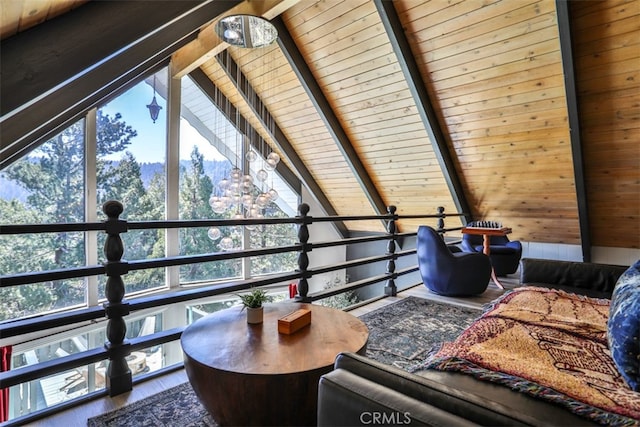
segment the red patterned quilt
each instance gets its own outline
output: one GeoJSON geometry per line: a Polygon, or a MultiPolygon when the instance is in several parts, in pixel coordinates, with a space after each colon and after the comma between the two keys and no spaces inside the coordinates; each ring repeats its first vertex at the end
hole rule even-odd
{"type": "Polygon", "coordinates": [[[493,303],[491,307],[453,342],[444,344],[440,350],[430,358],[427,368],[449,371],[460,371],[484,380],[500,383],[542,399],[558,403],[577,414],[602,424],[617,425],[640,425],[640,394],[633,391],[625,384],[611,358],[607,343],[607,322],[609,310],[609,300],[589,298],[560,291],[536,287],[523,287],[506,294],[493,303]]]}

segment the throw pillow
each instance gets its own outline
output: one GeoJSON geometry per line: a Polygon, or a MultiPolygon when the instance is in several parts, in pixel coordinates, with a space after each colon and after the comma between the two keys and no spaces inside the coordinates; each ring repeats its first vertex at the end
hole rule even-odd
{"type": "Polygon", "coordinates": [[[607,327],[607,338],[613,360],[622,377],[632,390],[640,392],[640,259],[622,274],[616,283],[611,300],[610,311],[607,327]]]}

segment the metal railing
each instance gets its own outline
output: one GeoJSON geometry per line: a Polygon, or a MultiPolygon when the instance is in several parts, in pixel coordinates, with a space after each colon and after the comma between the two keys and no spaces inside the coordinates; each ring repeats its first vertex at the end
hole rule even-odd
{"type": "Polygon", "coordinates": [[[185,327],[180,327],[126,340],[126,316],[138,311],[213,296],[236,293],[249,288],[297,281],[297,294],[294,301],[311,302],[379,283],[385,283],[383,297],[397,295],[396,280],[401,276],[418,271],[417,263],[397,271],[396,261],[416,254],[415,248],[398,251],[400,239],[416,236],[418,231],[398,233],[396,223],[402,219],[437,219],[436,229],[442,234],[462,227],[445,228],[444,219],[448,217],[461,217],[464,213],[444,214],[444,208],[438,208],[437,214],[397,216],[395,206],[389,206],[387,215],[313,217],[308,215],[309,207],[306,203],[299,206],[298,216],[291,218],[237,219],[227,220],[126,221],[118,218],[123,211],[123,205],[116,201],[108,201],[102,208],[108,219],[103,222],[92,222],[69,224],[5,225],[0,228],[0,235],[98,231],[104,231],[107,235],[104,247],[105,263],[100,265],[0,276],[0,288],[50,281],[99,275],[107,275],[105,294],[107,302],[102,305],[42,315],[0,323],[0,337],[5,338],[107,318],[107,341],[103,348],[95,348],[39,363],[0,373],[0,388],[7,388],[63,371],[108,360],[106,388],[62,404],[26,415],[16,420],[24,422],[43,417],[53,410],[57,411],[99,397],[117,395],[131,390],[134,384],[182,367],[175,365],[146,374],[134,380],[125,358],[132,352],[178,340],[185,327]],[[124,248],[120,235],[129,230],[135,230],[257,225],[296,224],[298,228],[298,243],[287,246],[130,261],[122,260],[124,248]],[[131,271],[284,253],[298,252],[297,270],[271,275],[267,277],[233,280],[160,294],[137,297],[130,300],[124,299],[126,286],[123,278],[131,271]],[[386,225],[386,233],[315,243],[309,243],[309,225],[322,222],[356,221],[381,219],[386,225]],[[387,240],[386,252],[382,254],[309,269],[309,257],[314,249],[370,243],[387,240]],[[315,275],[356,267],[386,261],[386,271],[351,283],[310,293],[307,281],[315,275]]]}

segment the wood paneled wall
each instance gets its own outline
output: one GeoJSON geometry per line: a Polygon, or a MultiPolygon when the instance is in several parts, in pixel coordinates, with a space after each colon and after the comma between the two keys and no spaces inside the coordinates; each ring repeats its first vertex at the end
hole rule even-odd
{"type": "MultiPolygon", "coordinates": [[[[403,74],[374,4],[368,0],[303,2],[288,11],[284,17],[287,27],[334,111],[368,173],[387,205],[398,205],[398,214],[414,214],[435,213],[438,206],[444,206],[448,212],[455,212],[455,206],[435,156],[424,125],[421,120],[403,74]]],[[[366,212],[350,198],[351,187],[346,180],[351,171],[336,170],[330,183],[330,191],[343,191],[345,197],[339,208],[346,213],[366,212]]],[[[334,154],[310,141],[296,145],[309,154],[309,162],[317,167],[331,167],[335,160],[334,154]],[[304,148],[310,143],[314,147],[304,148]]],[[[399,225],[401,230],[415,230],[417,226],[426,222],[436,224],[433,220],[402,220],[399,225]]]]}
{"type": "Polygon", "coordinates": [[[491,0],[483,2],[472,1],[454,2],[398,2],[397,7],[422,71],[423,78],[449,138],[450,148],[455,155],[458,170],[476,218],[499,220],[514,229],[513,238],[541,242],[580,243],[579,227],[562,67],[554,1],[505,1],[491,0]]]}
{"type": "MultiPolygon", "coordinates": [[[[498,220],[514,228],[513,238],[535,242],[581,244],[577,200],[555,0],[422,1],[400,0],[394,2],[448,143],[474,217],[498,220]]],[[[399,205],[401,215],[434,212],[438,205],[455,212],[453,200],[408,87],[373,2],[369,0],[298,2],[281,17],[385,203],[399,205]]],[[[573,3],[575,53],[592,232],[594,245],[637,247],[638,187],[637,164],[638,104],[631,92],[637,88],[637,8],[638,2],[608,0],[573,3]],[[610,220],[620,225],[620,232],[610,231],[610,220]]],[[[342,215],[374,213],[372,207],[324,123],[278,47],[254,50],[230,49],[233,55],[338,213],[342,215]]],[[[221,78],[214,63],[203,67],[214,81],[221,78]]],[[[428,220],[416,220],[399,224],[407,231],[428,220]]],[[[380,229],[380,223],[354,225],[354,229],[380,229]]],[[[232,86],[226,88],[229,98],[234,99],[232,86]]],[[[243,114],[252,116],[247,106],[241,106],[243,114]]]]}
{"type": "MultiPolygon", "coordinates": [[[[514,228],[513,238],[534,242],[581,244],[576,189],[555,0],[418,1],[398,0],[394,3],[444,132],[474,218],[495,219],[514,228]]],[[[401,214],[434,213],[438,205],[455,212],[453,200],[373,1],[369,0],[299,2],[282,15],[285,24],[386,204],[398,204],[401,214]]],[[[592,243],[599,246],[638,247],[639,172],[638,35],[638,1],[600,0],[571,3],[572,30],[592,243]]],[[[339,214],[373,214],[373,209],[337,145],[278,46],[266,49],[230,50],[284,132],[339,214]]],[[[258,129],[260,124],[213,61],[203,67],[258,129]]],[[[380,222],[346,224],[354,230],[381,230],[380,222]]],[[[428,219],[401,222],[401,229],[410,231],[428,219]]],[[[458,226],[456,218],[447,223],[458,226]]]]}
{"type": "Polygon", "coordinates": [[[587,187],[587,199],[593,244],[597,246],[640,248],[640,1],[610,1],[572,2],[571,9],[576,75],[587,187]]]}
{"type": "MultiPolygon", "coordinates": [[[[393,0],[395,7],[421,74],[445,137],[474,218],[498,220],[515,229],[511,237],[532,242],[581,244],[575,178],[555,0],[393,0]]],[[[455,205],[437,159],[373,0],[290,0],[276,6],[287,29],[339,121],[367,174],[386,205],[398,205],[400,214],[432,214],[439,205],[454,212],[455,205]]],[[[600,247],[640,248],[640,0],[570,0],[570,14],[584,169],[588,206],[591,243],[600,247]]],[[[229,49],[230,55],[240,65],[302,162],[339,215],[375,214],[366,193],[280,48],[275,45],[262,49],[229,49]]],[[[41,1],[16,0],[3,3],[0,26],[3,39],[83,4],[87,0],[41,1]]],[[[269,133],[217,63],[210,59],[200,67],[265,138],[270,141],[269,133]]],[[[368,223],[345,224],[353,230],[384,230],[379,220],[368,223]]],[[[400,222],[401,231],[413,231],[417,225],[436,221],[416,220],[400,222]]],[[[288,154],[269,141],[290,168],[294,169],[288,154]]]]}
{"type": "MultiPolygon", "coordinates": [[[[305,164],[339,215],[352,215],[358,212],[363,215],[375,215],[374,210],[319,115],[282,52],[276,45],[260,49],[230,49],[230,53],[251,82],[254,89],[263,101],[269,111],[274,112],[277,124],[295,147],[297,154],[305,164]]],[[[263,137],[270,141],[269,132],[255,116],[244,100],[236,95],[233,86],[216,61],[212,59],[202,67],[212,80],[227,83],[222,86],[224,92],[229,94],[234,104],[240,106],[242,114],[250,119],[253,126],[260,130],[263,137]]],[[[373,230],[384,231],[383,224],[379,221],[345,222],[350,230],[373,230]]],[[[277,144],[273,143],[271,147],[276,150],[287,163],[287,154],[276,149],[277,144]]]]}
{"type": "Polygon", "coordinates": [[[3,0],[1,9],[2,19],[2,24],[0,27],[0,38],[4,39],[19,32],[24,31],[45,21],[54,18],[82,5],[89,0],[68,0],[62,1],[50,0],[28,1],[3,0]]]}

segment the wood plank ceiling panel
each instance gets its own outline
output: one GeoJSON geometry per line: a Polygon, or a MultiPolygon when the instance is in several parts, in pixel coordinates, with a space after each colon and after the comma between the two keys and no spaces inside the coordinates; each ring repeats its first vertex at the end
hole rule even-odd
{"type": "MultiPolygon", "coordinates": [[[[301,6],[299,11],[290,10],[282,16],[301,52],[346,132],[351,143],[386,203],[396,205],[400,214],[418,214],[435,213],[438,206],[444,206],[447,212],[455,212],[455,207],[421,119],[374,4],[367,0],[346,2],[327,1],[301,6]]],[[[425,222],[435,224],[435,220],[414,219],[400,221],[401,231],[412,231],[425,222]]],[[[457,219],[448,224],[452,226],[461,225],[457,219]]],[[[339,185],[339,180],[333,179],[334,185],[339,185]]],[[[313,148],[318,155],[321,150],[313,148]]]]}
{"type": "Polygon", "coordinates": [[[640,66],[640,9],[637,2],[607,0],[598,2],[572,2],[570,8],[574,38],[574,51],[579,110],[581,114],[581,135],[583,146],[586,175],[588,205],[593,242],[594,246],[640,248],[640,143],[640,66]]]}
{"type": "Polygon", "coordinates": [[[563,76],[554,2],[550,0],[511,1],[497,0],[486,2],[426,2],[419,4],[410,0],[395,3],[430,94],[457,163],[459,173],[475,218],[499,220],[514,229],[513,238],[529,241],[579,244],[580,238],[563,76]]]}
{"type": "Polygon", "coordinates": [[[0,15],[0,38],[4,39],[17,33],[26,30],[47,20],[54,18],[86,3],[89,0],[49,0],[27,1],[3,0],[0,15]]]}
{"type": "MultiPolygon", "coordinates": [[[[339,215],[373,215],[374,211],[342,155],[281,51],[276,45],[261,49],[228,49],[234,60],[238,63],[269,111],[274,117],[277,124],[283,131],[308,169],[339,215]]],[[[216,84],[222,84],[221,88],[252,124],[266,140],[270,142],[273,150],[276,146],[270,138],[268,130],[264,128],[243,99],[235,93],[235,88],[214,60],[204,64],[203,69],[216,84]]],[[[379,221],[344,222],[348,229],[352,231],[367,230],[384,231],[383,224],[379,221]]],[[[286,153],[279,152],[281,158],[286,159],[286,153]]]]}

